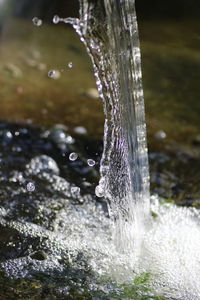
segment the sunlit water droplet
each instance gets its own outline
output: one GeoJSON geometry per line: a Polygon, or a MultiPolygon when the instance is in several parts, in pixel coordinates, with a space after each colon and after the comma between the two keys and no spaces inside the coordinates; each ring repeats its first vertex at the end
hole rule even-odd
{"type": "Polygon", "coordinates": [[[73,152],[69,155],[69,159],[72,161],[74,161],[78,158],[78,154],[74,152],[73,152]]]}
{"type": "Polygon", "coordinates": [[[27,190],[27,191],[32,192],[35,190],[35,184],[32,182],[28,182],[26,186],[27,190]]]}
{"type": "Polygon", "coordinates": [[[53,23],[56,24],[58,24],[60,21],[60,17],[58,15],[54,15],[53,19],[53,23]]]}
{"type": "Polygon", "coordinates": [[[59,79],[61,75],[61,73],[57,70],[52,70],[54,69],[50,70],[49,69],[48,76],[50,78],[55,79],[59,79]]]}
{"type": "Polygon", "coordinates": [[[32,20],[32,21],[34,25],[39,27],[40,26],[41,26],[43,22],[42,21],[42,20],[37,17],[34,17],[32,20]]]}
{"type": "Polygon", "coordinates": [[[165,139],[167,135],[166,134],[163,130],[160,130],[156,132],[155,137],[157,139],[161,139],[159,140],[164,139],[165,139]]]}
{"type": "Polygon", "coordinates": [[[90,167],[93,167],[95,165],[95,161],[93,159],[89,159],[88,158],[87,163],[90,167]]]}
{"type": "Polygon", "coordinates": [[[9,142],[11,139],[12,141],[13,136],[11,132],[9,130],[5,130],[7,131],[4,131],[3,136],[4,141],[9,142]]]}
{"type": "Polygon", "coordinates": [[[72,69],[71,68],[73,67],[73,63],[71,62],[68,63],[68,68],[72,69]]]}
{"type": "Polygon", "coordinates": [[[56,71],[54,70],[50,70],[48,73],[48,77],[53,78],[55,77],[56,71]]]}

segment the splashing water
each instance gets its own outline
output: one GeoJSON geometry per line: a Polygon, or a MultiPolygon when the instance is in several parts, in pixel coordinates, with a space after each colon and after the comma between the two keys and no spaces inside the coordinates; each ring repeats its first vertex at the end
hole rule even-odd
{"type": "MultiPolygon", "coordinates": [[[[104,147],[100,170],[101,176],[100,182],[96,189],[96,196],[105,197],[110,203],[112,216],[116,220],[117,226],[115,247],[111,238],[113,227],[101,212],[91,207],[84,210],[71,211],[67,216],[60,216],[64,221],[63,233],[66,234],[70,224],[73,224],[73,231],[67,235],[67,244],[73,249],[84,249],[91,254],[91,265],[99,274],[114,278],[119,282],[133,282],[133,270],[138,274],[143,272],[152,273],[149,285],[156,293],[169,299],[196,300],[200,298],[199,276],[200,272],[200,232],[199,215],[195,209],[179,208],[173,205],[160,205],[154,196],[151,206],[155,218],[150,218],[149,189],[149,180],[144,113],[143,93],[141,83],[141,74],[140,51],[134,1],[130,0],[101,0],[97,1],[87,0],[80,0],[80,19],[54,17],[55,25],[60,21],[71,24],[79,35],[81,40],[85,44],[92,61],[98,89],[100,96],[103,100],[105,116],[104,147]]],[[[150,293],[148,299],[152,298],[150,293]]]]}

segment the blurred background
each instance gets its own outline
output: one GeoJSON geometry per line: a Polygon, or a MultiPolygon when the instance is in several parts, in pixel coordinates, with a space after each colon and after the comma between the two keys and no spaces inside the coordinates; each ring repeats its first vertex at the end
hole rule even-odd
{"type": "MultiPolygon", "coordinates": [[[[91,64],[85,49],[78,37],[70,26],[60,24],[55,26],[52,21],[54,14],[63,17],[78,17],[78,0],[0,0],[0,119],[2,124],[10,122],[49,128],[58,124],[65,126],[65,130],[71,134],[82,134],[88,142],[95,141],[101,143],[102,139],[104,118],[101,101],[98,97],[91,64]]],[[[170,200],[174,199],[178,204],[199,206],[200,191],[200,103],[199,99],[200,91],[200,24],[199,20],[200,12],[200,3],[195,0],[173,0],[164,1],[154,0],[150,1],[136,0],[142,57],[143,82],[145,98],[151,177],[151,191],[170,200]]]]}

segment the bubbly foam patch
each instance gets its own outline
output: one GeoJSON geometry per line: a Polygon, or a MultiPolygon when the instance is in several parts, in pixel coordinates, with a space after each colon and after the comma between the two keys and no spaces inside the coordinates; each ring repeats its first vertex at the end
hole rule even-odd
{"type": "Polygon", "coordinates": [[[152,284],[154,288],[164,295],[173,297],[176,299],[192,299],[190,300],[200,299],[200,245],[200,218],[198,210],[179,207],[171,204],[160,205],[155,203],[152,208],[154,211],[156,217],[152,222],[151,226],[144,239],[140,265],[144,270],[148,270],[153,276],[152,284]]]}
{"type": "Polygon", "coordinates": [[[95,205],[87,204],[74,210],[63,211],[60,215],[60,219],[64,220],[62,226],[59,230],[66,236],[68,246],[72,249],[79,249],[87,254],[89,262],[94,270],[101,276],[106,276],[116,281],[120,284],[133,282],[134,274],[149,273],[149,287],[157,294],[162,295],[171,299],[182,299],[195,300],[200,299],[200,219],[198,211],[194,209],[179,207],[172,204],[159,204],[155,197],[152,197],[153,201],[151,208],[152,208],[153,216],[143,239],[140,256],[137,260],[133,249],[128,253],[119,253],[115,246],[113,236],[114,226],[108,218],[106,218],[100,207],[96,207],[95,205]]]}

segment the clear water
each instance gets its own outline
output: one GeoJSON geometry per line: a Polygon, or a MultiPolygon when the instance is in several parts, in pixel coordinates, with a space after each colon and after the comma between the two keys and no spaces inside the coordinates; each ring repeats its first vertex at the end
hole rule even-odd
{"type": "MultiPolygon", "coordinates": [[[[100,172],[101,177],[99,184],[96,188],[96,195],[99,197],[105,197],[109,203],[111,208],[110,213],[115,220],[117,230],[115,235],[116,239],[117,247],[123,251],[134,247],[136,255],[139,255],[144,228],[149,214],[149,175],[146,140],[146,129],[144,113],[144,107],[143,92],[141,78],[141,68],[140,51],[137,24],[134,3],[133,1],[115,1],[114,0],[93,2],[87,1],[80,1],[80,19],[76,19],[68,18],[60,20],[73,25],[81,40],[85,45],[92,61],[98,90],[99,94],[103,101],[105,117],[104,134],[104,148],[101,161],[100,172]]],[[[54,16],[54,23],[58,23],[59,17],[54,16]]]]}

